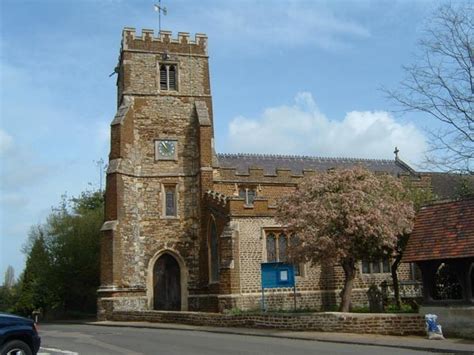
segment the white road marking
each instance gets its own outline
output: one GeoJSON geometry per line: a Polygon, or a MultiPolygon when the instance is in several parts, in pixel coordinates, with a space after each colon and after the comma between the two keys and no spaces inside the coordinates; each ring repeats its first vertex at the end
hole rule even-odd
{"type": "MultiPolygon", "coordinates": [[[[75,331],[71,332],[66,332],[55,330],[47,331],[43,330],[41,333],[43,337],[63,338],[68,338],[75,343],[80,343],[84,344],[88,346],[94,346],[99,347],[105,349],[110,353],[129,355],[143,355],[143,353],[130,350],[123,347],[117,346],[103,342],[94,338],[94,335],[87,334],[75,331]]],[[[45,348],[43,347],[40,349],[54,353],[54,351],[59,351],[59,354],[78,355],[80,353],[51,348],[45,348]]]]}
{"type": "MultiPolygon", "coordinates": [[[[47,348],[41,347],[40,350],[41,350],[58,353],[63,354],[75,355],[79,355],[79,353],[74,352],[66,350],[57,349],[53,348],[47,348]]],[[[36,355],[50,355],[50,353],[39,353],[36,355]]]]}

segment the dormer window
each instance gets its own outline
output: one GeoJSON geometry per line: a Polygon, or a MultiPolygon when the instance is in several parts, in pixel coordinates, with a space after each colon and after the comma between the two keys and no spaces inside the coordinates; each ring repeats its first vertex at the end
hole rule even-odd
{"type": "Polygon", "coordinates": [[[247,187],[241,187],[239,190],[239,197],[244,198],[245,200],[245,205],[253,205],[255,197],[256,197],[256,190],[255,188],[247,187]]]}
{"type": "Polygon", "coordinates": [[[164,64],[160,65],[160,90],[177,90],[177,65],[175,64],[164,64]]]}

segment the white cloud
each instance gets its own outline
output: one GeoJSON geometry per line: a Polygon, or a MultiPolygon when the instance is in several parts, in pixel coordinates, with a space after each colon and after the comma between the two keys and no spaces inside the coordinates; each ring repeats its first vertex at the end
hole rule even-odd
{"type": "Polygon", "coordinates": [[[294,105],[290,106],[286,105],[265,109],[261,116],[256,118],[236,117],[229,123],[228,142],[229,150],[250,153],[300,154],[317,156],[369,158],[378,158],[393,159],[393,151],[395,146],[399,147],[401,158],[412,164],[419,164],[422,160],[427,147],[424,135],[411,123],[403,124],[395,121],[390,113],[383,111],[349,111],[342,120],[329,118],[320,112],[311,94],[306,92],[296,94],[294,105]]]}
{"type": "Polygon", "coordinates": [[[369,29],[351,19],[343,18],[332,11],[329,7],[322,4],[307,2],[290,2],[274,2],[270,7],[265,4],[252,3],[242,7],[241,3],[233,5],[226,3],[225,8],[217,6],[206,10],[203,17],[210,26],[216,30],[211,32],[221,33],[227,38],[233,38],[238,41],[245,41],[250,39],[252,43],[261,42],[266,44],[295,46],[313,44],[326,49],[337,49],[347,47],[351,40],[370,37],[369,29]]]}

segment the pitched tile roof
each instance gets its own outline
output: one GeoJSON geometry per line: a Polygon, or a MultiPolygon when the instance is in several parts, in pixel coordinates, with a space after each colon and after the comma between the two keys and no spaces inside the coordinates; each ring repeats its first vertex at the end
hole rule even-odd
{"type": "Polygon", "coordinates": [[[302,170],[307,170],[326,171],[332,168],[349,168],[357,165],[361,165],[372,171],[383,172],[387,172],[395,175],[401,173],[414,173],[406,164],[399,160],[366,159],[352,158],[334,158],[301,156],[279,155],[249,154],[217,154],[218,161],[220,167],[232,168],[236,168],[238,173],[247,173],[249,168],[253,167],[263,168],[265,174],[275,174],[277,168],[284,169],[290,169],[293,174],[302,174],[302,170]]]}
{"type": "Polygon", "coordinates": [[[414,229],[408,241],[402,261],[407,262],[454,258],[474,257],[474,198],[470,199],[439,203],[423,207],[416,217],[414,229]]]}

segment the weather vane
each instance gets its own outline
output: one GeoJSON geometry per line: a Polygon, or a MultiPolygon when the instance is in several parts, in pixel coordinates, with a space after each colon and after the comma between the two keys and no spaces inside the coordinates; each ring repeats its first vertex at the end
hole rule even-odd
{"type": "Polygon", "coordinates": [[[157,2],[159,3],[154,5],[154,9],[157,13],[158,11],[158,24],[159,34],[161,31],[161,13],[166,16],[167,14],[167,8],[163,6],[161,6],[161,0],[160,0],[157,2]]]}

